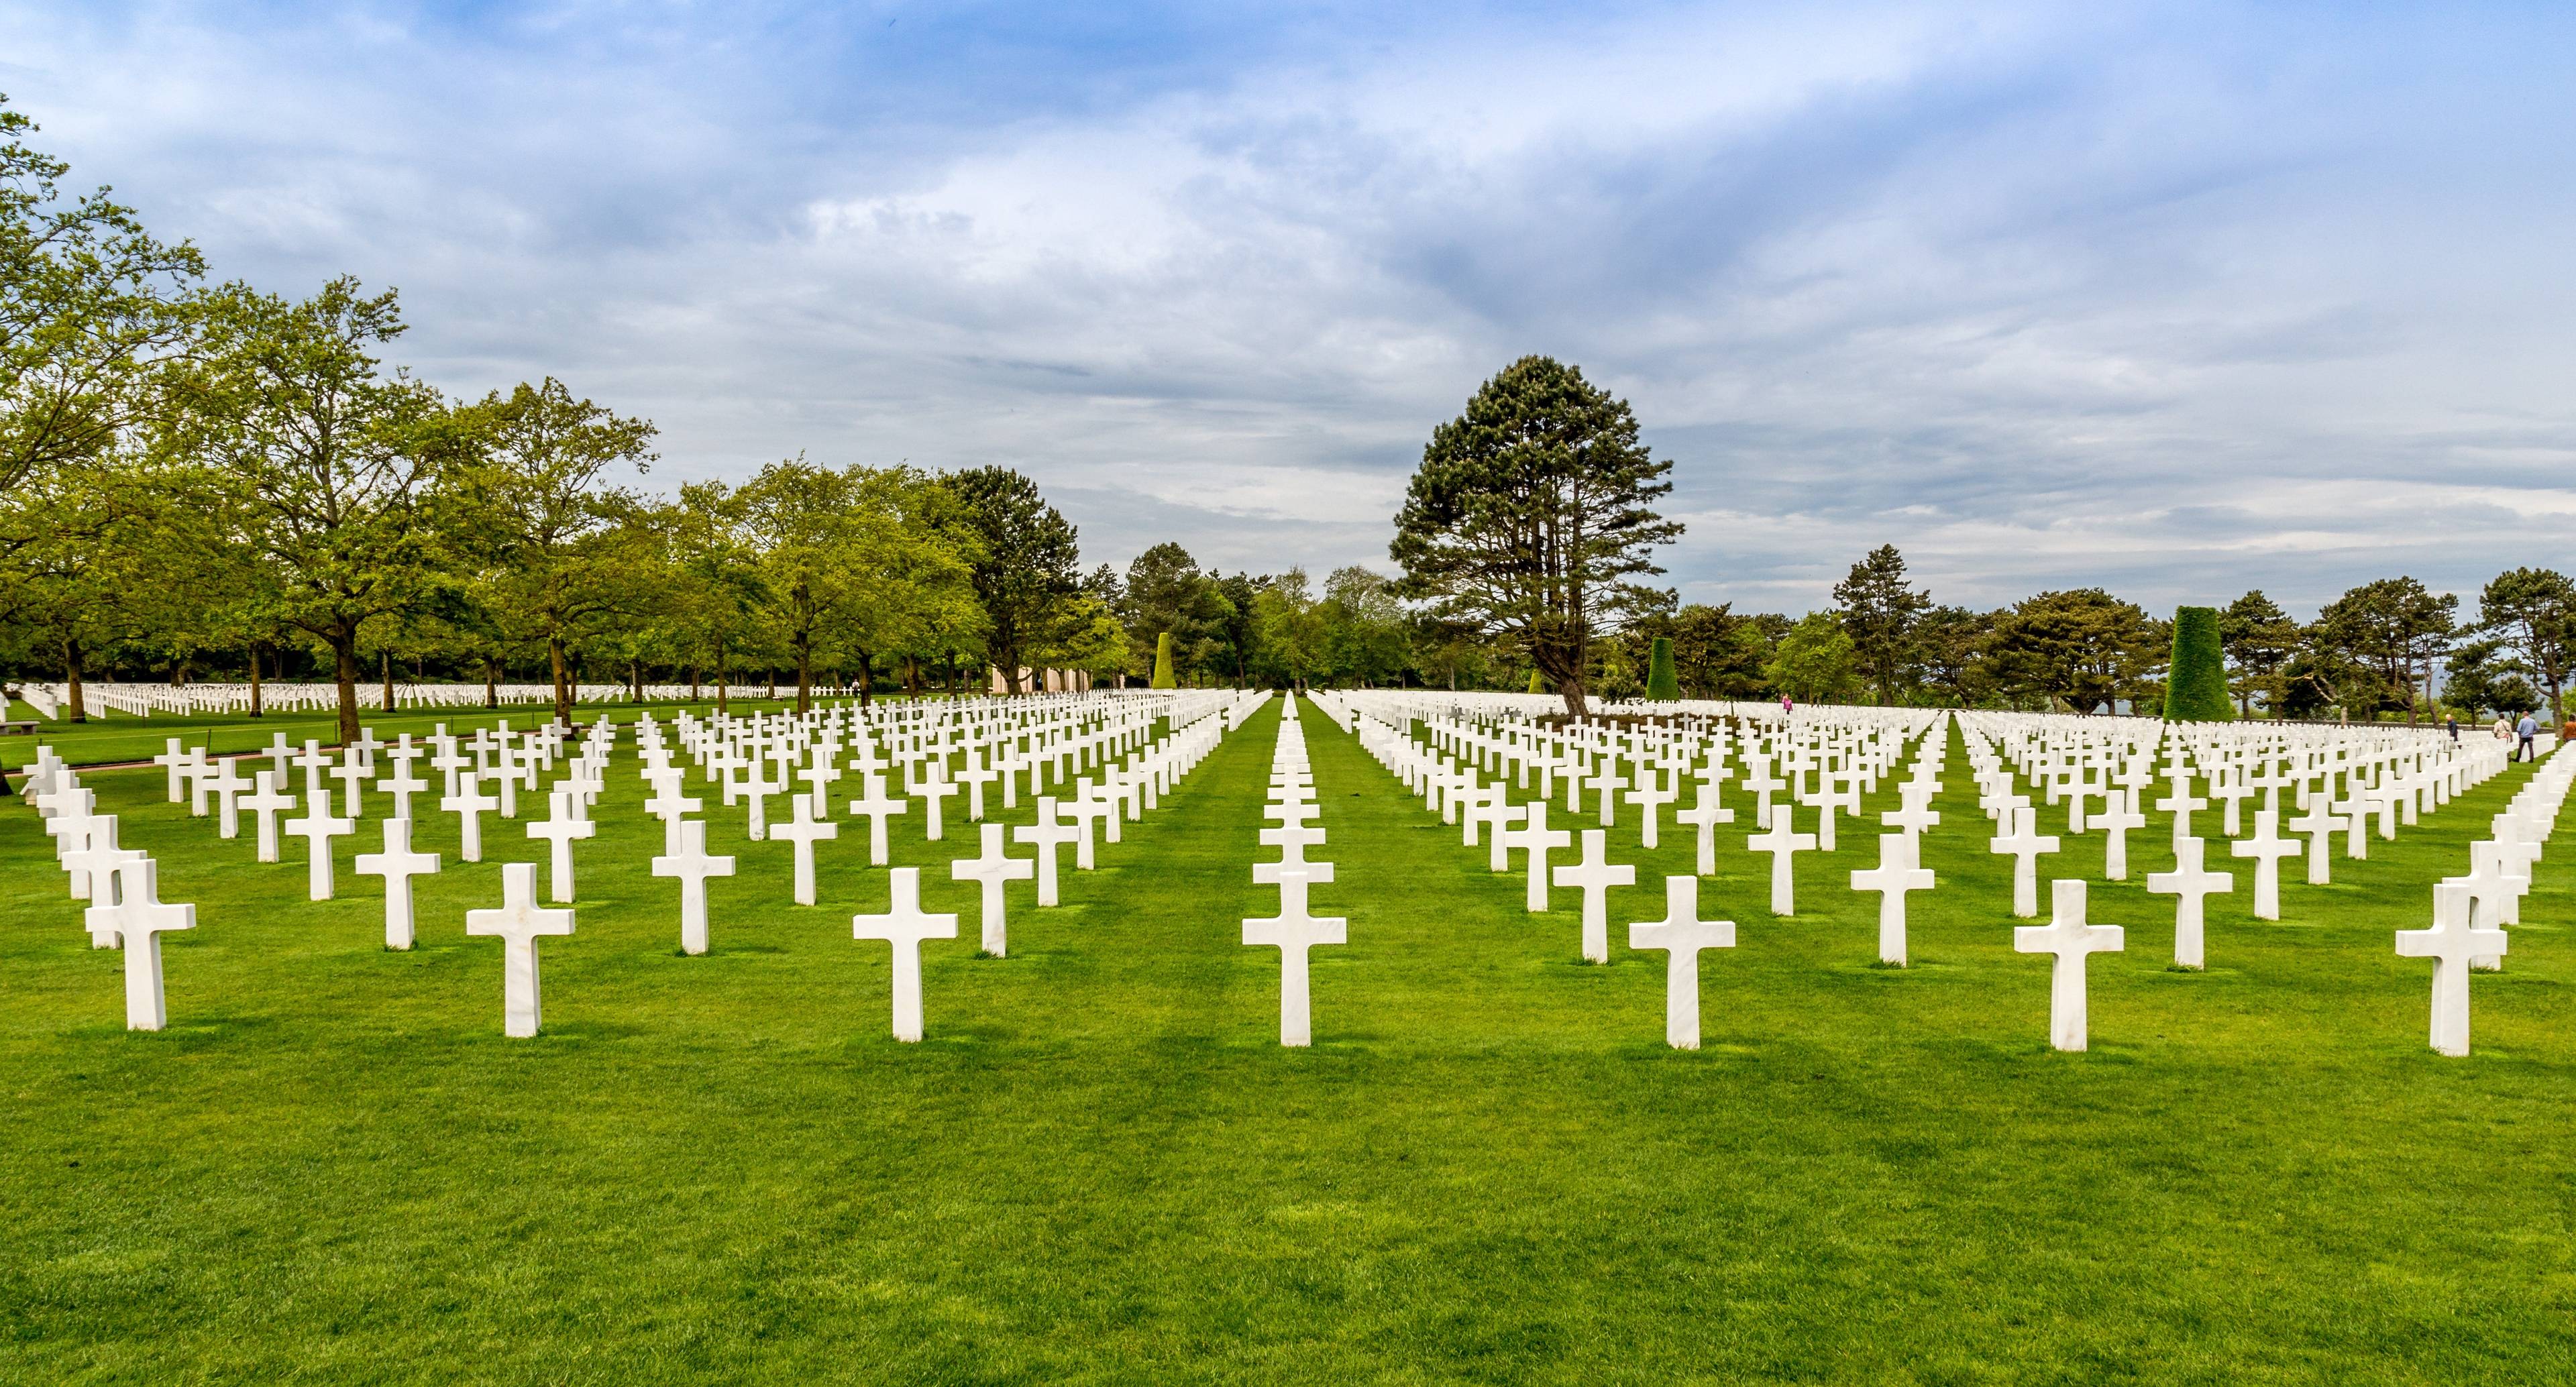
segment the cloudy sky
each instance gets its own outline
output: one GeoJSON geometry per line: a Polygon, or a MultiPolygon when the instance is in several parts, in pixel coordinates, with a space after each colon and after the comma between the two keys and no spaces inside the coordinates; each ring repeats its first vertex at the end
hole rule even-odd
{"type": "Polygon", "coordinates": [[[1497,368],[1528,352],[1563,357],[1628,398],[1674,473],[1688,536],[1665,560],[1685,598],[1804,611],[1866,547],[1896,542],[1940,600],[1993,605],[2045,587],[2100,585],[2159,608],[2262,588],[2303,614],[2353,582],[2403,572],[2466,595],[2505,565],[2563,566],[2576,499],[2576,6],[2368,5],[1234,5],[144,4],[0,0],[0,87],[85,183],[109,182],[163,234],[197,241],[224,276],[299,295],[339,272],[401,288],[412,327],[398,358],[460,395],[547,373],[664,431],[654,480],[743,475],[771,458],[1022,467],[1081,525],[1087,559],[1118,562],[1164,538],[1227,570],[1385,562],[1388,522],[1426,435],[1497,368]]]}

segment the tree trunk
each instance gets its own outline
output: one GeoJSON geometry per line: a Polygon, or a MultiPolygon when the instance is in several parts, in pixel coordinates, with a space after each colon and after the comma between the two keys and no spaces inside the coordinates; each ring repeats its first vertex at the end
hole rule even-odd
{"type": "Polygon", "coordinates": [[[690,668],[690,700],[693,704],[702,700],[703,681],[702,676],[703,672],[701,664],[693,663],[690,668]]]}
{"type": "Polygon", "coordinates": [[[860,703],[863,710],[871,705],[873,679],[871,654],[864,650],[854,651],[856,657],[857,681],[860,703]]]}
{"type": "Polygon", "coordinates": [[[389,648],[381,653],[382,697],[382,707],[384,712],[391,713],[396,710],[396,697],[394,679],[394,666],[389,648]]]}
{"type": "Polygon", "coordinates": [[[484,661],[486,677],[486,709],[498,709],[497,691],[497,683],[499,662],[497,658],[487,656],[484,661]]]}
{"type": "Polygon", "coordinates": [[[249,657],[251,694],[249,715],[255,719],[264,715],[264,691],[262,667],[262,642],[252,642],[249,657]]]}
{"type": "Polygon", "coordinates": [[[571,693],[568,685],[565,648],[559,634],[549,636],[548,647],[554,698],[554,720],[559,723],[569,723],[571,719],[571,693]]]}
{"type": "Polygon", "coordinates": [[[86,710],[83,677],[85,666],[85,653],[77,639],[67,639],[63,642],[65,679],[67,690],[67,721],[74,723],[86,723],[86,710]]]}
{"type": "Polygon", "coordinates": [[[717,672],[715,705],[717,713],[721,715],[728,712],[729,671],[721,664],[717,672]]]}
{"type": "Polygon", "coordinates": [[[345,746],[357,740],[359,734],[356,683],[359,673],[358,657],[356,653],[357,635],[354,623],[334,631],[329,639],[334,655],[334,668],[338,699],[338,745],[345,746]]]}
{"type": "Polygon", "coordinates": [[[644,703],[643,670],[640,658],[630,658],[630,684],[631,702],[637,704],[644,703]]]}
{"type": "Polygon", "coordinates": [[[812,662],[810,633],[799,633],[794,643],[796,658],[796,711],[800,716],[810,712],[812,704],[812,662]]]}

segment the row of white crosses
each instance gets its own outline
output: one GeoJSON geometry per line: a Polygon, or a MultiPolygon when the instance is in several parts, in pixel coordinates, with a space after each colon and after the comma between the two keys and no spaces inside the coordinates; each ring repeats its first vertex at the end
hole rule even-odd
{"type": "Polygon", "coordinates": [[[95,794],[49,748],[39,746],[37,760],[25,768],[21,794],[41,815],[47,833],[54,837],[58,860],[68,874],[72,898],[90,902],[82,916],[94,948],[123,948],[128,1030],[155,1031],[165,1029],[168,1021],[160,936],[195,928],[195,906],[158,900],[157,864],[147,853],[118,846],[116,815],[97,813],[95,794]]]}
{"type": "MultiPolygon", "coordinates": [[[[1666,913],[1661,920],[1629,923],[1627,939],[1631,951],[1664,951],[1667,955],[1666,1042],[1675,1049],[1695,1050],[1701,1047],[1699,956],[1706,949],[1735,947],[1735,922],[1699,919],[1699,876],[1675,873],[1665,878],[1666,913]]],[[[1358,732],[1364,748],[1422,795],[1447,794],[1459,785],[1447,768],[1439,768],[1401,729],[1380,720],[1348,695],[1315,695],[1313,699],[1340,723],[1358,732]]],[[[1606,890],[1610,886],[1635,884],[1635,866],[1607,862],[1604,829],[1583,829],[1583,860],[1553,868],[1553,884],[1582,890],[1581,949],[1587,962],[1608,963],[1606,890]]],[[[1566,832],[1546,829],[1547,799],[1532,801],[1519,815],[1496,818],[1494,858],[1501,860],[1508,834],[1519,834],[1518,849],[1532,855],[1529,910],[1546,910],[1547,850],[1567,844],[1566,832]]]]}
{"type": "Polygon", "coordinates": [[[2444,1055],[2465,1056],[2470,1048],[2469,979],[2472,972],[2499,970],[2508,948],[2507,924],[2519,924],[2519,897],[2530,889],[2530,870],[2539,859],[2576,774],[2576,761],[2556,749],[2491,822],[2493,837],[2472,845],[2472,871],[2465,877],[2447,878],[2435,885],[2433,920],[2427,929],[2397,932],[2396,951],[2402,956],[2434,959],[2429,1035],[2431,1048],[2444,1055]]]}
{"type": "Polygon", "coordinates": [[[1279,1028],[1281,1046],[1298,1047],[1312,1045],[1309,955],[1313,946],[1347,944],[1347,919],[1310,915],[1310,886],[1334,881],[1333,863],[1309,858],[1305,852],[1326,842],[1295,694],[1286,693],[1269,776],[1259,844],[1281,850],[1276,862],[1255,862],[1252,871],[1255,883],[1274,884],[1279,892],[1279,915],[1242,920],[1242,943],[1247,947],[1276,947],[1281,957],[1279,1028]]]}

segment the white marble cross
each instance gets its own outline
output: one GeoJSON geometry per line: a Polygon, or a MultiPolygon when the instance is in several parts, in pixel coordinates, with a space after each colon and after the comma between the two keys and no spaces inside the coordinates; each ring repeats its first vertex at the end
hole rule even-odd
{"type": "Polygon", "coordinates": [[[1769,853],[1772,857],[1770,903],[1771,912],[1777,916],[1795,915],[1794,853],[1817,848],[1817,835],[1794,832],[1794,799],[1775,806],[1764,833],[1748,836],[1747,845],[1753,851],[1769,853]]]}
{"type": "Polygon", "coordinates": [[[242,792],[252,789],[254,782],[240,773],[238,759],[226,759],[216,763],[220,773],[199,779],[199,789],[210,790],[216,795],[219,837],[228,841],[239,836],[239,803],[242,792]]]}
{"type": "Polygon", "coordinates": [[[1581,889],[1581,951],[1588,962],[1607,964],[1609,958],[1605,893],[1608,887],[1633,885],[1637,879],[1634,865],[1612,864],[1606,860],[1606,831],[1588,828],[1582,831],[1582,861],[1553,868],[1552,881],[1555,886],[1581,889]]]}
{"type": "Polygon", "coordinates": [[[729,855],[709,855],[705,850],[705,821],[691,820],[680,823],[680,851],[651,859],[651,873],[656,877],[679,879],[681,890],[681,937],[683,953],[694,956],[707,951],[708,925],[706,882],[709,877],[728,877],[735,874],[736,859],[729,855]]]}
{"type": "Polygon", "coordinates": [[[286,834],[308,838],[308,899],[319,901],[333,899],[334,862],[330,839],[355,832],[355,821],[348,819],[331,817],[329,813],[329,793],[325,791],[309,799],[306,816],[285,822],[283,828],[286,834]]]}
{"type": "Polygon", "coordinates": [[[919,1042],[923,1033],[923,1001],[920,950],[923,941],[933,939],[955,939],[958,935],[958,917],[953,914],[935,915],[922,912],[919,900],[918,867],[897,867],[890,872],[890,909],[883,915],[858,914],[853,917],[854,939],[887,941],[892,947],[892,1031],[897,1042],[919,1042]]]}
{"type": "Polygon", "coordinates": [[[595,838],[598,826],[578,814],[578,796],[570,790],[553,790],[549,797],[550,814],[547,819],[529,822],[524,828],[527,838],[548,840],[550,850],[549,897],[556,904],[569,903],[575,899],[575,865],[572,850],[573,840],[595,838]]]}
{"type": "Polygon", "coordinates": [[[1691,807],[1674,811],[1675,823],[1696,828],[1695,871],[1700,876],[1714,875],[1715,869],[1715,827],[1719,824],[1731,824],[1735,819],[1734,811],[1722,806],[1716,779],[1700,780],[1696,801],[1691,807]]]}
{"type": "Polygon", "coordinates": [[[2178,966],[2195,970],[2204,967],[2204,899],[2207,895],[2233,893],[2233,874],[2203,869],[2204,841],[2193,836],[2175,844],[2176,866],[2172,873],[2149,873],[2145,882],[2149,893],[2177,895],[2175,958],[2178,966]]]}
{"type": "Polygon", "coordinates": [[[2173,841],[2177,844],[2191,837],[2190,816],[2194,810],[2208,807],[2208,801],[2194,796],[2190,793],[2193,777],[2187,769],[2175,768],[2167,773],[2172,793],[2156,802],[2156,810],[2173,814],[2172,827],[2173,841]]]}
{"type": "Polygon", "coordinates": [[[813,818],[811,794],[799,794],[792,797],[792,819],[769,827],[770,841],[786,841],[792,844],[794,900],[799,905],[812,905],[817,903],[815,842],[823,840],[837,840],[839,824],[813,818]]]}
{"type": "Polygon", "coordinates": [[[2036,808],[2025,807],[2011,810],[2012,833],[1995,835],[1990,841],[1990,853],[2011,855],[2015,858],[2012,912],[2017,918],[2036,917],[2036,855],[2060,851],[2060,839],[2054,835],[2042,836],[2035,832],[2036,808]]]}
{"type": "Polygon", "coordinates": [[[1658,826],[1663,805],[1678,799],[1678,790],[1664,786],[1658,772],[1652,766],[1641,766],[1634,774],[1634,788],[1626,794],[1629,801],[1642,809],[1641,847],[1651,850],[1658,848],[1658,826]]]}
{"type": "Polygon", "coordinates": [[[516,1038],[536,1036],[541,1024],[538,939],[545,936],[570,936],[576,927],[574,910],[540,908],[535,901],[535,863],[503,863],[504,904],[500,908],[467,911],[465,932],[470,936],[500,936],[505,942],[505,1036],[516,1038]]]}
{"type": "Polygon", "coordinates": [[[2086,924],[2086,883],[2080,879],[2060,879],[2053,882],[2053,917],[2047,926],[2016,926],[2014,933],[2016,952],[2053,954],[2050,1020],[2050,1044],[2056,1050],[2080,1052],[2088,1049],[2087,986],[2086,957],[2093,952],[2124,950],[2124,931],[2118,927],[2086,924]]]}
{"type": "Polygon", "coordinates": [[[345,749],[341,764],[331,769],[328,774],[342,782],[344,789],[343,816],[355,821],[363,818],[362,790],[364,782],[372,777],[372,770],[359,749],[353,747],[345,749]]]}
{"type": "Polygon", "coordinates": [[[481,857],[480,814],[497,808],[498,800],[481,792],[479,776],[468,774],[458,778],[459,792],[445,797],[441,802],[441,808],[460,815],[460,857],[463,862],[480,863],[481,857]]]}
{"type": "Polygon", "coordinates": [[[1037,872],[1037,861],[1007,857],[1004,825],[989,823],[981,825],[982,856],[951,861],[952,881],[975,880],[981,886],[981,951],[996,957],[1007,956],[1007,936],[1005,882],[1012,880],[1031,880],[1037,872]]]}
{"type": "Polygon", "coordinates": [[[1667,1042],[1673,1048],[1695,1050],[1701,1045],[1701,1011],[1699,997],[1699,952],[1709,948],[1735,947],[1735,924],[1731,921],[1701,921],[1698,916],[1698,879],[1694,874],[1666,876],[1667,913],[1663,921],[1630,923],[1628,945],[1631,950],[1667,950],[1667,1042]]]}
{"type": "Polygon", "coordinates": [[[2105,878],[2114,881],[2124,881],[2128,878],[2127,832],[2132,829],[2145,828],[2147,817],[2138,809],[2138,791],[2115,788],[2110,791],[2106,808],[2090,820],[2093,825],[2105,831],[2105,878]]]}
{"type": "Polygon", "coordinates": [[[1311,1045],[1311,1017],[1309,987],[1309,950],[1316,945],[1339,945],[1347,943],[1346,918],[1320,918],[1309,915],[1307,890],[1311,877],[1308,872],[1280,872],[1281,913],[1277,916],[1242,920],[1242,943],[1248,947],[1278,947],[1281,951],[1280,1044],[1298,1048],[1311,1045]]]}
{"type": "MultiPolygon", "coordinates": [[[[958,793],[960,786],[946,778],[944,758],[932,761],[932,775],[913,791],[923,801],[924,809],[925,840],[934,842],[944,840],[944,806],[947,799],[958,793]]],[[[1086,859],[1080,865],[1087,869],[1091,864],[1086,859]]],[[[1083,843],[1087,850],[1089,841],[1087,833],[1083,843]]],[[[1116,832],[1113,818],[1111,832],[1116,832]]]]}
{"type": "Polygon", "coordinates": [[[885,865],[889,859],[887,824],[889,816],[906,812],[910,804],[906,798],[886,796],[883,775],[870,771],[864,776],[862,798],[849,802],[849,814],[869,818],[870,865],[885,865]]]}
{"type": "Polygon", "coordinates": [[[1908,965],[1906,896],[1909,891],[1934,889],[1934,873],[1916,865],[1916,847],[1908,833],[1881,834],[1880,864],[1874,869],[1851,871],[1850,886],[1854,890],[1880,892],[1879,956],[1882,963],[1900,967],[1908,965]]]}
{"type": "Polygon", "coordinates": [[[256,820],[257,860],[264,863],[274,863],[280,861],[278,825],[278,812],[296,806],[295,797],[277,790],[277,774],[272,771],[256,772],[257,791],[241,800],[242,806],[252,811],[256,820]]]}
{"type": "Polygon", "coordinates": [[[2467,888],[2448,882],[2434,886],[2435,917],[2430,929],[2396,932],[2396,953],[2403,957],[2429,957],[2435,959],[2430,1020],[2430,1046],[2443,1055],[2464,1056],[2470,1052],[2469,981],[2473,959],[2482,956],[2500,956],[2508,950],[2507,935],[2502,929],[2476,929],[2471,924],[2467,888]]]}
{"type": "Polygon", "coordinates": [[[2318,795],[2311,798],[2307,812],[2286,825],[2292,832],[2309,837],[2306,855],[2307,885],[2330,885],[2330,845],[2333,834],[2348,827],[2348,821],[2329,812],[2329,796],[2318,795]]]}
{"type": "Polygon", "coordinates": [[[2277,809],[2256,809],[2255,814],[2255,832],[2252,838],[2231,842],[2231,856],[2256,859],[2252,911],[2256,919],[2276,921],[2280,918],[2279,889],[2279,863],[2282,858],[2299,854],[2301,850],[2297,842],[2277,836],[2277,809]]]}
{"type": "MultiPolygon", "coordinates": [[[[1035,825],[1020,826],[1012,830],[1012,841],[1037,847],[1036,868],[1037,906],[1053,908],[1059,904],[1056,848],[1074,839],[1078,829],[1059,820],[1054,796],[1040,796],[1037,801],[1038,821],[1035,825]]],[[[1308,830],[1271,830],[1275,832],[1312,834],[1315,841],[1321,841],[1322,829],[1308,830]]]]}
{"type": "Polygon", "coordinates": [[[379,779],[378,788],[394,796],[393,818],[412,818],[411,797],[428,789],[428,784],[414,775],[411,762],[419,753],[407,757],[397,752],[388,754],[396,758],[396,774],[379,779]]]}
{"type": "Polygon", "coordinates": [[[357,855],[354,865],[356,874],[383,876],[386,890],[385,948],[404,951],[412,948],[415,937],[414,905],[411,876],[437,873],[440,861],[437,853],[413,851],[410,840],[412,824],[408,818],[392,818],[382,821],[383,852],[357,855]]]}
{"type": "Polygon", "coordinates": [[[683,773],[676,770],[653,773],[657,792],[645,804],[646,811],[663,819],[665,831],[665,854],[676,853],[680,840],[680,826],[686,816],[702,808],[703,800],[680,794],[683,773]]]}
{"type": "Polygon", "coordinates": [[[139,853],[115,867],[116,885],[94,894],[113,897],[113,903],[93,905],[86,910],[86,924],[94,937],[111,930],[124,946],[127,1022],[129,1030],[158,1031],[166,1027],[167,1017],[159,936],[164,932],[192,929],[195,925],[193,905],[160,903],[157,899],[157,863],[139,853]]]}
{"type": "Polygon", "coordinates": [[[184,795],[184,768],[192,759],[182,745],[182,737],[165,738],[165,751],[150,758],[153,764],[163,766],[166,772],[168,803],[181,803],[184,795]]]}
{"type": "Polygon", "coordinates": [[[1531,913],[1543,912],[1548,908],[1549,854],[1554,848],[1571,846],[1573,835],[1565,830],[1550,830],[1547,825],[1548,803],[1542,799],[1528,803],[1523,824],[1499,835],[1508,850],[1524,852],[1527,871],[1526,907],[1531,913]]]}

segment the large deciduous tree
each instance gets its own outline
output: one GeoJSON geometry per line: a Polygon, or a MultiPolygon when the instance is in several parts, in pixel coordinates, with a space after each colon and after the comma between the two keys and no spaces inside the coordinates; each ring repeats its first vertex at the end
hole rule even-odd
{"type": "MultiPolygon", "coordinates": [[[[150,380],[153,369],[188,339],[183,296],[204,271],[199,254],[187,244],[162,245],[146,233],[132,211],[109,200],[107,188],[67,202],[59,185],[69,166],[26,145],[25,137],[36,129],[27,117],[0,104],[0,499],[52,467],[104,458],[158,405],[150,380]]],[[[0,537],[23,542],[29,534],[0,537]]]]}
{"type": "Polygon", "coordinates": [[[2280,674],[2297,651],[2299,626],[2259,589],[2245,593],[2220,612],[2220,633],[2225,656],[2235,669],[2235,690],[2241,716],[2251,716],[2253,698],[2260,693],[2276,716],[2286,694],[2280,674]]]}
{"type": "Polygon", "coordinates": [[[2134,604],[2118,600],[2098,588],[2040,593],[1995,616],[1986,644],[1988,668],[1996,683],[2020,696],[2041,698],[2085,714],[2101,710],[2122,698],[2134,698],[2152,692],[2150,680],[2160,667],[2169,631],[2134,604]]]}
{"type": "Polygon", "coordinates": [[[1650,456],[1628,404],[1585,380],[1578,369],[1535,355],[1515,362],[1481,386],[1459,417],[1436,428],[1397,517],[1391,555],[1404,571],[1398,595],[1428,600],[1440,615],[1514,638],[1573,714],[1584,713],[1593,638],[1615,631],[1638,611],[1661,609],[1667,597],[1633,580],[1662,571],[1651,560],[1651,550],[1678,537],[1683,527],[1658,515],[1653,502],[1670,491],[1670,463],[1650,456]]]}
{"type": "Polygon", "coordinates": [[[576,400],[562,383],[549,376],[539,385],[519,384],[507,397],[495,392],[467,412],[471,452],[454,481],[454,527],[490,574],[490,599],[517,612],[548,655],[557,720],[570,721],[573,702],[567,657],[571,646],[608,620],[633,621],[652,587],[643,580],[650,555],[639,500],[608,481],[614,470],[649,466],[654,426],[646,420],[620,417],[588,400],[576,400]]]}
{"type": "Polygon", "coordinates": [[[169,445],[210,465],[241,528],[246,560],[270,567],[278,618],[331,652],[338,691],[339,732],[343,741],[358,737],[357,681],[362,630],[368,622],[402,612],[422,598],[431,581],[431,548],[422,504],[443,460],[454,460],[461,431],[438,394],[400,372],[385,373],[371,352],[403,332],[394,292],[365,297],[354,280],[341,277],[301,304],[231,285],[206,299],[200,316],[205,356],[175,387],[186,408],[174,418],[169,445]]]}

